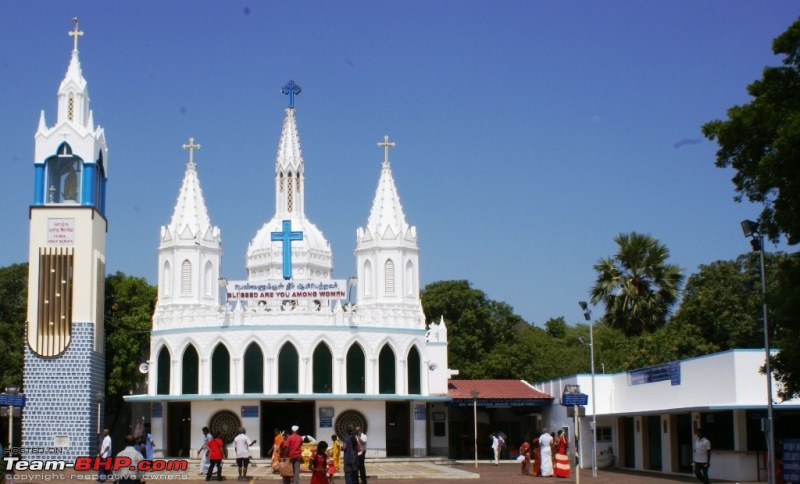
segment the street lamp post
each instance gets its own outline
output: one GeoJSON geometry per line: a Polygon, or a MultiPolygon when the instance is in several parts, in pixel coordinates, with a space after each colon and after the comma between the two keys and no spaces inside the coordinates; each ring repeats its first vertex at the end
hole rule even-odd
{"type": "Polygon", "coordinates": [[[580,300],[579,305],[583,311],[583,314],[586,321],[589,321],[590,333],[590,345],[591,375],[591,391],[592,413],[592,420],[591,425],[592,429],[592,476],[597,478],[597,463],[596,448],[597,444],[596,431],[596,402],[595,373],[594,353],[593,334],[593,325],[591,321],[591,312],[588,308],[588,303],[580,300]]]}
{"type": "MultiPolygon", "coordinates": [[[[8,455],[11,456],[11,450],[13,447],[13,419],[14,407],[9,403],[8,410],[8,455]]],[[[19,386],[10,386],[5,389],[7,394],[13,395],[17,395],[19,392],[19,386]]]]}
{"type": "Polygon", "coordinates": [[[763,243],[764,236],[759,230],[759,223],[749,220],[745,220],[740,223],[745,237],[750,237],[753,250],[760,253],[760,272],[762,295],[762,312],[765,355],[765,370],[767,381],[767,449],[769,461],[767,482],[770,484],[775,484],[775,457],[774,434],[773,404],[772,391],[772,376],[770,360],[770,354],[769,331],[767,315],[765,274],[765,261],[763,243]]]}
{"type": "Polygon", "coordinates": [[[476,469],[478,466],[478,455],[477,432],[477,399],[480,393],[475,389],[471,390],[471,395],[473,399],[474,421],[474,463],[476,469]]]}

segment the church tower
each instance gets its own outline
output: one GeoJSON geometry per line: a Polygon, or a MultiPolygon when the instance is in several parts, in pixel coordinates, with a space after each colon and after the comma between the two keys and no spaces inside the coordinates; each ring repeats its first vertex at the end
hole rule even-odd
{"type": "Polygon", "coordinates": [[[358,283],[358,308],[376,307],[398,309],[421,314],[422,310],[419,298],[419,252],[416,228],[407,224],[389,162],[389,148],[395,147],[395,143],[389,141],[389,137],[385,136],[383,142],[377,144],[384,149],[384,159],[376,192],[366,227],[357,228],[357,244],[355,249],[358,283]]]}
{"type": "Polygon", "coordinates": [[[215,321],[219,307],[219,288],[218,283],[222,253],[220,228],[212,225],[205,203],[194,158],[194,151],[202,147],[195,143],[193,138],[189,138],[189,143],[182,146],[189,151],[189,158],[172,217],[168,225],[161,227],[158,255],[158,301],[154,319],[154,329],[162,328],[181,323],[184,315],[188,311],[191,315],[189,322],[198,323],[215,321]]]}
{"type": "Polygon", "coordinates": [[[82,75],[78,54],[78,38],[84,34],[78,27],[77,19],[73,19],[73,48],[67,72],[59,88],[56,124],[48,128],[42,111],[35,136],[33,204],[30,208],[29,276],[26,342],[23,385],[26,396],[23,424],[23,448],[45,448],[51,453],[36,458],[74,458],[81,455],[95,455],[104,393],[104,337],[103,330],[106,232],[105,201],[108,153],[103,128],[94,125],[86,81],[82,75]]]}

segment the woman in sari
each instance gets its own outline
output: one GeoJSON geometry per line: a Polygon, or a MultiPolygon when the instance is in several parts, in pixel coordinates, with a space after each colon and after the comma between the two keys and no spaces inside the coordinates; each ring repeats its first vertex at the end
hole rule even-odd
{"type": "Polygon", "coordinates": [[[555,459],[554,474],[556,477],[565,478],[570,476],[570,464],[567,452],[568,443],[564,435],[563,430],[559,430],[558,435],[555,441],[557,449],[555,455],[555,459]]]}
{"type": "Polygon", "coordinates": [[[541,475],[541,458],[540,443],[538,438],[534,438],[532,442],[532,461],[531,476],[537,477],[541,475]]]}
{"type": "Polygon", "coordinates": [[[283,444],[283,435],[279,429],[275,428],[274,431],[274,437],[273,446],[271,450],[272,456],[271,464],[273,469],[273,473],[279,473],[278,465],[280,457],[281,447],[282,442],[283,444]]]}

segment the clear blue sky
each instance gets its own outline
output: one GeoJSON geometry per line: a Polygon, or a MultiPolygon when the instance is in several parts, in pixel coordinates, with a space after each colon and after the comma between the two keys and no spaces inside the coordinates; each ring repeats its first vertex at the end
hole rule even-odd
{"type": "Polygon", "coordinates": [[[649,233],[671,248],[671,260],[691,274],[701,265],[749,251],[738,222],[758,215],[760,207],[733,202],[732,172],[714,167],[715,145],[701,137],[700,125],[749,100],[744,87],[780,60],[771,53],[771,41],[800,15],[800,3],[780,1],[555,2],[551,1],[371,1],[367,2],[109,1],[58,2],[2,0],[0,40],[0,161],[2,165],[0,266],[27,260],[28,208],[33,196],[33,137],[42,108],[50,127],[56,118],[56,93],[70,59],[72,16],[81,19],[80,57],[96,122],[104,127],[109,145],[107,268],[156,281],[158,230],[169,221],[188,156],[181,146],[191,135],[203,147],[195,156],[212,222],[223,230],[223,274],[232,279],[243,278],[247,243],[274,212],[274,158],[286,100],[279,90],[291,78],[303,87],[295,105],[306,167],[306,213],[332,244],[335,277],[354,275],[355,228],[365,225],[384,153],[375,145],[387,133],[397,144],[390,157],[407,220],[418,227],[422,284],[440,280],[467,279],[494,299],[509,303],[526,321],[540,325],[552,317],[565,316],[570,323],[582,320],[578,304],[594,281],[593,263],[615,252],[614,235],[632,231],[649,233]]]}

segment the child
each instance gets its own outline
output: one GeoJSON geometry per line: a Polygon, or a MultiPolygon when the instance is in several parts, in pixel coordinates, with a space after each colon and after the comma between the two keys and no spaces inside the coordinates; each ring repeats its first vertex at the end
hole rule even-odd
{"type": "Polygon", "coordinates": [[[331,455],[330,450],[329,453],[327,461],[327,466],[328,480],[329,484],[333,484],[334,480],[334,475],[336,472],[336,468],[335,461],[331,455]]]}

